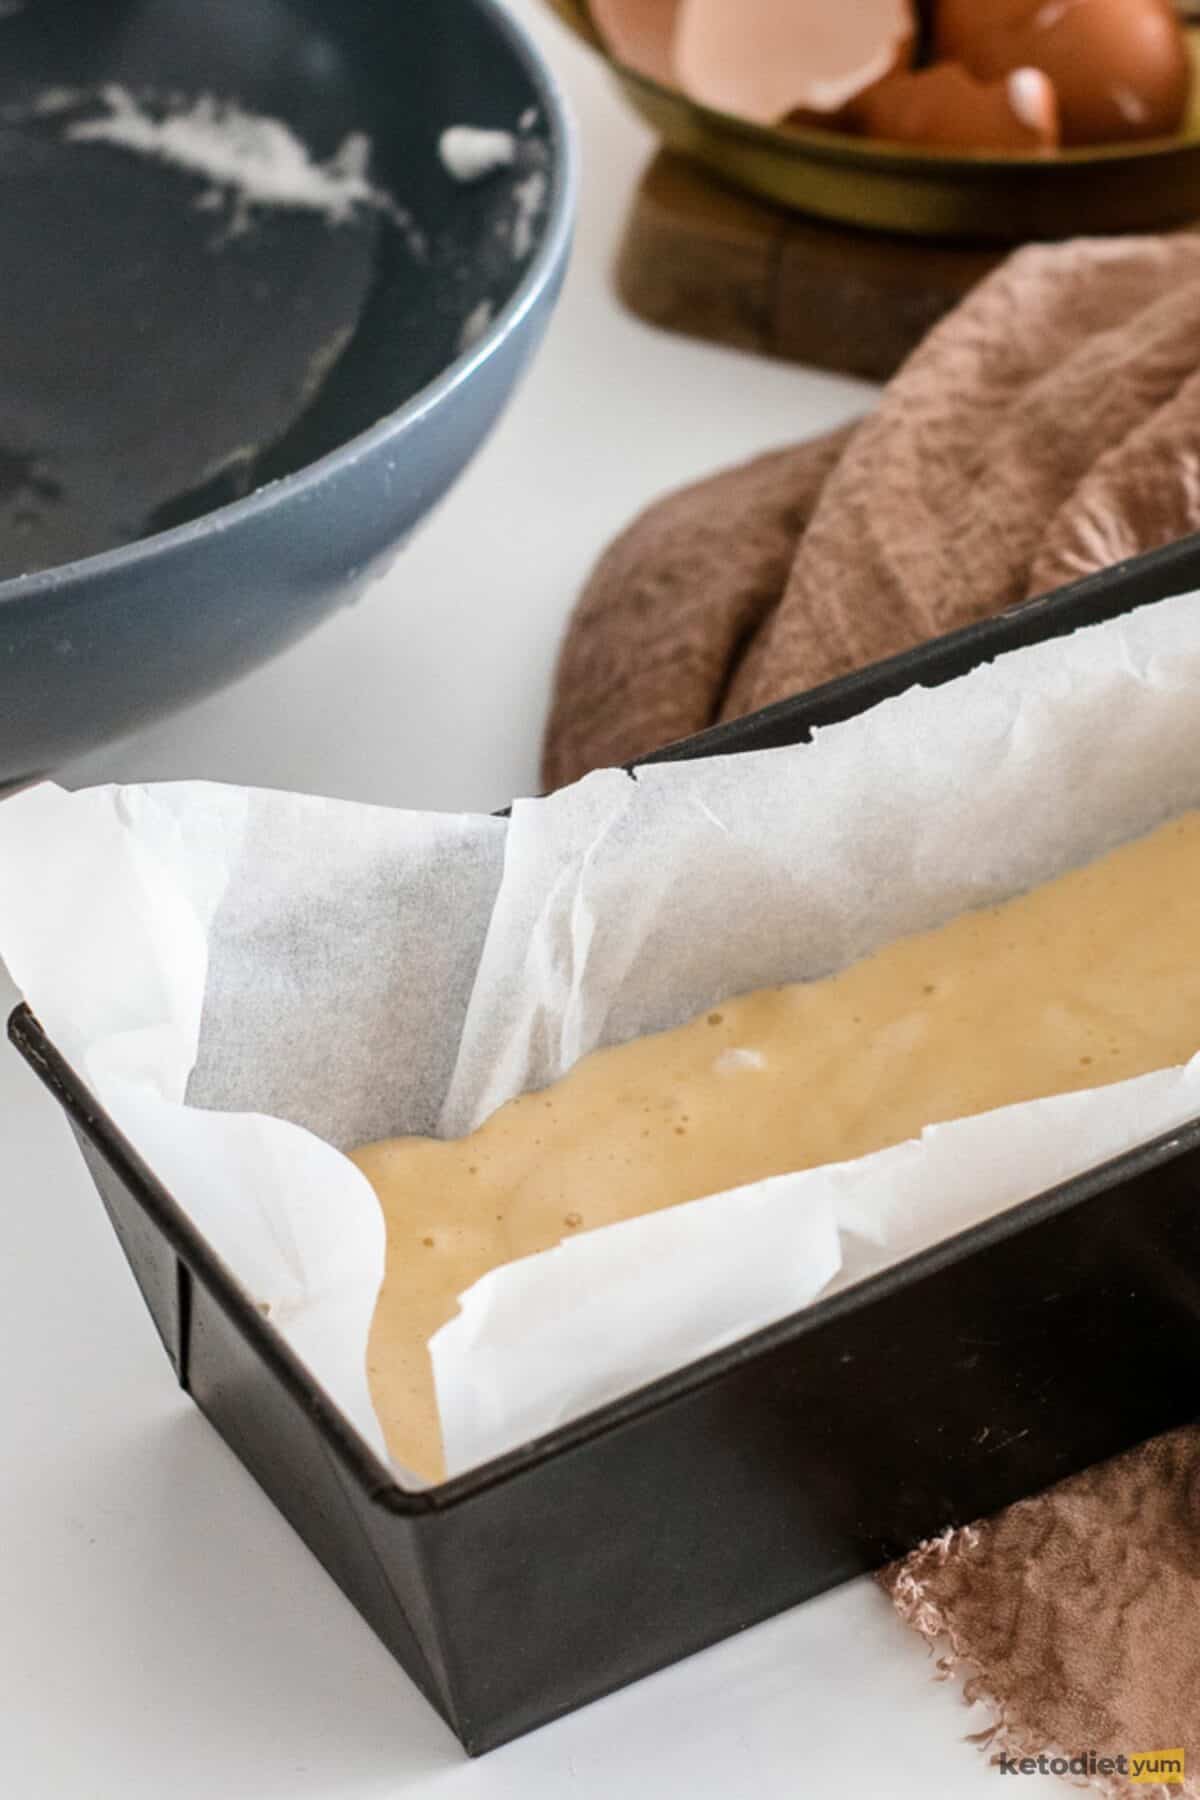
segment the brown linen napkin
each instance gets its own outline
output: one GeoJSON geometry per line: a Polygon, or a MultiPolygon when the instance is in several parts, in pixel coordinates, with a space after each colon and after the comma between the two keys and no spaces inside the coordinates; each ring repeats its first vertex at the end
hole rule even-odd
{"type": "Polygon", "coordinates": [[[1085,240],[1018,251],[936,327],[885,389],[877,411],[857,425],[713,477],[653,505],[603,556],[576,608],[561,653],[544,750],[544,778],[550,787],[808,687],[1200,527],[1200,236],[1085,240]]]}
{"type": "Polygon", "coordinates": [[[988,1519],[934,1540],[883,1572],[880,1578],[902,1617],[924,1635],[939,1656],[938,1675],[963,1677],[965,1699],[984,1702],[993,1723],[975,1738],[996,1759],[1086,1757],[1088,1780],[1076,1769],[1076,1784],[1130,1799],[1200,1795],[1200,1427],[1189,1426],[1152,1441],[988,1519]],[[1183,1784],[1135,1783],[1132,1769],[1092,1772],[1092,1761],[1182,1748],[1189,1776],[1183,1784]]]}
{"type": "MultiPolygon", "coordinates": [[[[1200,236],[1086,241],[1019,251],[932,332],[884,392],[878,410],[862,423],[716,476],[652,505],[604,555],[580,601],[562,649],[543,762],[549,787],[788,695],[1200,527],[1200,236]]],[[[1070,1778],[1130,1799],[1200,1793],[1200,1427],[1167,1435],[985,1521],[923,1546],[880,1576],[901,1614],[939,1649],[939,1673],[963,1676],[965,1698],[986,1701],[993,1723],[980,1737],[994,1755],[1101,1759],[1184,1747],[1192,1765],[1187,1786],[1151,1786],[1111,1771],[1070,1778]]]]}

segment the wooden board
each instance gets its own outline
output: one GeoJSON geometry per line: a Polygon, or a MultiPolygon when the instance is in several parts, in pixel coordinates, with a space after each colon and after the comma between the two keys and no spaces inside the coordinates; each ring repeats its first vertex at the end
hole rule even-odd
{"type": "Polygon", "coordinates": [[[618,256],[616,279],[620,298],[638,316],[668,329],[878,381],[889,377],[929,328],[1005,256],[998,248],[941,244],[850,229],[805,218],[724,186],[686,159],[665,150],[654,158],[639,187],[618,256]]]}

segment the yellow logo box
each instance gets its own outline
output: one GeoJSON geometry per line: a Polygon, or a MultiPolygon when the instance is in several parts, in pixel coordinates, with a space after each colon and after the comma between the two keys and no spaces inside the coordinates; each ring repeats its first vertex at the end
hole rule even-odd
{"type": "Polygon", "coordinates": [[[1183,1748],[1133,1753],[1128,1756],[1129,1780],[1135,1784],[1149,1784],[1172,1785],[1181,1784],[1185,1778],[1185,1752],[1183,1748]]]}

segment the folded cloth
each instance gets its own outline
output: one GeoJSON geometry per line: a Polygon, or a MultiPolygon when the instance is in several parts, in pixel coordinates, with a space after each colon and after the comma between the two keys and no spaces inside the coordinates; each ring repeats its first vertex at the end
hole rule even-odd
{"type": "Polygon", "coordinates": [[[550,787],[819,683],[1200,527],[1200,235],[1086,240],[1019,250],[934,329],[885,389],[877,411],[858,424],[713,477],[652,505],[603,556],[578,604],[562,647],[544,749],[544,778],[550,787]]]}
{"type": "MultiPolygon", "coordinates": [[[[878,411],[861,423],[708,479],[650,507],[602,558],[578,606],[561,653],[543,763],[549,787],[816,684],[1200,527],[1200,236],[1089,241],[1020,250],[935,329],[884,391],[878,411]]],[[[940,1649],[939,1671],[963,1676],[966,1698],[987,1702],[990,1722],[979,1736],[996,1755],[1075,1759],[1072,1780],[1119,1795],[1200,1794],[1200,1426],[1171,1433],[987,1520],[920,1547],[880,1577],[902,1615],[940,1649]],[[1187,1784],[1154,1786],[1102,1761],[1181,1747],[1191,1760],[1187,1784]]]]}
{"type": "Polygon", "coordinates": [[[991,1721],[976,1737],[996,1760],[1043,1756],[1087,1762],[1073,1771],[1078,1784],[1133,1800],[1148,1793],[1183,1797],[1200,1794],[1200,1427],[1188,1426],[1093,1468],[976,1525],[945,1534],[885,1571],[880,1578],[900,1612],[940,1653],[939,1674],[963,1676],[965,1698],[984,1703],[991,1721]],[[1181,1784],[1138,1780],[1132,1757],[1182,1749],[1187,1776],[1181,1784]],[[1093,1771],[1092,1758],[1128,1766],[1093,1771]]]}

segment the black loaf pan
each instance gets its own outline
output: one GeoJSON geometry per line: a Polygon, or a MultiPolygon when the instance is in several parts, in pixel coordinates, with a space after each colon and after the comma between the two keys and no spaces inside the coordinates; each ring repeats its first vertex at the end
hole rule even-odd
{"type": "MultiPolygon", "coordinates": [[[[64,1107],[180,1381],[472,1754],[486,1751],[571,1709],[890,1559],[944,1527],[972,1520],[1197,1414],[1200,1369],[1200,1121],[1163,1137],[435,1490],[406,1493],[332,1407],[24,1007],[9,1024],[14,1043],[64,1107]]],[[[658,754],[674,758],[795,743],[914,684],[939,685],[1002,653],[1200,586],[1200,539],[1191,539],[658,754]]]]}

